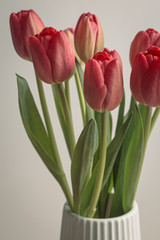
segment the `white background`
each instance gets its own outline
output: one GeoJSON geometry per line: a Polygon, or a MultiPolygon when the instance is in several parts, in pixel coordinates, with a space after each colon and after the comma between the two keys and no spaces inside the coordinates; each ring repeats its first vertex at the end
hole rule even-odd
{"type": "MultiPolygon", "coordinates": [[[[17,94],[16,72],[27,79],[34,95],[38,106],[39,102],[32,64],[21,59],[15,52],[12,44],[9,27],[9,17],[11,12],[17,12],[23,9],[34,9],[42,19],[46,26],[52,26],[60,30],[69,27],[75,27],[77,20],[82,13],[90,11],[98,16],[103,26],[105,38],[105,46],[111,50],[116,49],[121,55],[124,67],[124,83],[127,95],[127,107],[129,103],[130,95],[129,83],[130,69],[128,57],[130,44],[136,33],[140,30],[145,30],[150,27],[160,31],[160,15],[159,13],[160,5],[159,1],[143,0],[126,1],[122,0],[102,1],[87,0],[75,1],[47,0],[43,1],[1,0],[0,29],[0,84],[0,138],[1,155],[0,160],[0,239],[5,240],[59,240],[62,208],[65,201],[62,191],[56,182],[41,161],[31,144],[26,134],[21,121],[18,107],[17,94]]],[[[142,240],[160,239],[159,214],[160,216],[160,191],[159,187],[160,177],[160,163],[159,159],[160,149],[160,124],[159,118],[151,136],[148,146],[144,164],[136,199],[139,205],[141,221],[142,240]]],[[[46,85],[46,93],[52,117],[54,129],[63,163],[70,183],[69,173],[70,162],[61,131],[58,122],[51,92],[50,86],[46,85]]],[[[74,81],[72,78],[72,103],[74,118],[74,126],[76,130],[76,139],[82,128],[82,124],[77,97],[74,81]]],[[[116,111],[112,113],[116,122],[116,111]]]]}

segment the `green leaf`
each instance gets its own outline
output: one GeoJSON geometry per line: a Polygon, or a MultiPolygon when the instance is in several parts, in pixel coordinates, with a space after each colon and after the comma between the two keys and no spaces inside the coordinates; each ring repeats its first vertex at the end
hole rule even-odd
{"type": "Polygon", "coordinates": [[[124,117],[124,122],[126,120],[130,113],[134,112],[135,108],[135,106],[137,103],[133,96],[131,96],[129,109],[125,116],[124,117]]]}
{"type": "Polygon", "coordinates": [[[155,124],[160,112],[160,107],[157,107],[154,112],[151,120],[150,133],[151,133],[155,124]]]}
{"type": "MultiPolygon", "coordinates": [[[[142,120],[144,128],[145,130],[147,123],[147,116],[146,118],[147,112],[148,106],[147,106],[140,104],[138,106],[139,108],[140,114],[141,112],[142,120]]],[[[152,116],[150,130],[150,135],[152,131],[158,117],[160,112],[160,107],[156,107],[158,108],[155,108],[155,110],[152,116]]]]}
{"type": "Polygon", "coordinates": [[[82,68],[79,62],[78,62],[76,58],[75,57],[75,62],[77,69],[80,79],[82,87],[83,89],[83,87],[84,73],[82,68]]]}
{"type": "Polygon", "coordinates": [[[141,116],[143,124],[144,128],[145,127],[147,119],[146,120],[147,106],[140,104],[138,104],[138,106],[141,116]]]}
{"type": "Polygon", "coordinates": [[[73,191],[73,195],[75,207],[75,211],[79,211],[78,210],[80,206],[79,201],[87,180],[91,165],[93,157],[98,146],[98,136],[96,123],[94,120],[90,120],[89,122],[83,130],[80,136],[76,145],[75,149],[71,166],[71,175],[73,191]]]}
{"type": "MultiPolygon", "coordinates": [[[[117,125],[116,130],[116,132],[122,123],[122,121],[124,122],[133,111],[134,111],[136,102],[134,98],[132,97],[134,96],[131,96],[130,105],[129,109],[126,115],[124,116],[125,99],[125,98],[125,91],[123,97],[121,104],[120,103],[119,113],[117,125]]],[[[118,174],[120,162],[121,150],[121,148],[117,156],[116,162],[114,168],[113,174],[114,178],[114,186],[116,185],[118,174]]],[[[122,149],[122,146],[121,147],[122,149]]]]}
{"type": "Polygon", "coordinates": [[[100,218],[105,218],[106,211],[107,205],[107,203],[109,199],[110,193],[110,189],[111,191],[110,187],[111,185],[111,189],[113,185],[112,184],[113,180],[112,182],[112,177],[110,177],[108,181],[107,182],[107,183],[103,189],[102,189],[99,200],[97,207],[99,214],[100,218]]]}
{"type": "MultiPolygon", "coordinates": [[[[101,135],[101,113],[100,112],[96,112],[95,110],[95,120],[97,124],[98,132],[98,137],[100,143],[101,135]]],[[[93,163],[93,170],[96,165],[99,159],[100,149],[100,145],[99,145],[96,152],[94,156],[93,163]]]]}
{"type": "Polygon", "coordinates": [[[129,211],[132,208],[136,192],[137,184],[137,182],[139,178],[139,174],[142,158],[141,158],[143,150],[144,138],[144,131],[143,127],[142,120],[140,113],[137,108],[137,115],[135,121],[135,128],[133,129],[132,138],[127,152],[125,165],[124,174],[123,201],[123,208],[125,213],[129,211]]]}
{"type": "Polygon", "coordinates": [[[132,181],[134,175],[136,174],[135,169],[139,170],[138,169],[139,162],[141,157],[143,146],[143,139],[144,141],[143,130],[142,121],[140,113],[136,105],[135,105],[132,119],[128,130],[123,143],[120,156],[120,162],[115,190],[115,194],[114,194],[111,212],[111,216],[113,217],[121,215],[125,212],[126,212],[126,208],[129,205],[131,209],[132,205],[132,204],[134,200],[133,197],[133,193],[130,197],[129,195],[129,191],[131,194],[133,190],[134,192],[134,187],[135,183],[133,182],[132,181]],[[134,167],[133,172],[130,166],[134,167]]]}
{"type": "Polygon", "coordinates": [[[116,129],[116,133],[122,124],[123,124],[124,120],[124,116],[125,102],[125,93],[123,89],[123,96],[120,106],[119,105],[118,117],[116,129]]]}
{"type": "MultiPolygon", "coordinates": [[[[130,115],[123,125],[122,125],[114,138],[110,143],[107,150],[107,154],[106,159],[107,159],[106,164],[104,178],[102,186],[102,191],[104,187],[105,187],[110,176],[119,150],[126,134],[130,123],[132,118],[132,115],[130,115]]],[[[88,206],[89,206],[92,195],[97,174],[98,166],[99,162],[97,162],[91,177],[87,185],[84,190],[82,196],[81,213],[84,217],[86,213],[88,206]]]]}
{"type": "Polygon", "coordinates": [[[86,102],[86,114],[87,122],[91,120],[92,119],[94,119],[94,111],[86,102]]]}
{"type": "Polygon", "coordinates": [[[37,108],[30,90],[27,81],[23,78],[17,75],[18,92],[19,102],[19,107],[22,120],[24,127],[29,138],[44,163],[52,174],[57,178],[62,174],[52,156],[52,154],[49,139],[44,126],[41,118],[37,108]]]}
{"type": "MultiPolygon", "coordinates": [[[[123,96],[120,106],[119,105],[118,117],[116,129],[116,133],[118,130],[125,120],[124,118],[125,102],[125,92],[123,89],[123,96]]],[[[117,158],[114,166],[113,173],[114,185],[116,184],[118,172],[119,167],[120,159],[121,150],[120,150],[117,156],[117,158]]],[[[130,114],[127,114],[126,119],[127,117],[130,114]]]]}
{"type": "Polygon", "coordinates": [[[89,181],[85,187],[83,193],[81,195],[81,204],[80,215],[85,216],[86,216],[87,211],[90,203],[94,187],[96,180],[98,168],[98,163],[97,163],[94,169],[91,177],[89,181]]]}

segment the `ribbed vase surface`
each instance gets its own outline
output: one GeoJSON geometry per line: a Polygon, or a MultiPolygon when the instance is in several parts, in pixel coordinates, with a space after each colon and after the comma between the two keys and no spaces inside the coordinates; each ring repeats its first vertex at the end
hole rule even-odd
{"type": "Polygon", "coordinates": [[[67,204],[64,205],[62,221],[61,230],[61,235],[60,240],[141,240],[140,231],[139,211],[137,203],[135,202],[132,210],[126,214],[122,216],[113,218],[101,219],[94,219],[86,218],[79,216],[72,212],[67,204]]]}

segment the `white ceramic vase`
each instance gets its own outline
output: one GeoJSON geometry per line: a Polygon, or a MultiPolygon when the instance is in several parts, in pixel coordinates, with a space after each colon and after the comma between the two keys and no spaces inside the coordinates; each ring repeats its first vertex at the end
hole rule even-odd
{"type": "Polygon", "coordinates": [[[126,214],[122,215],[123,216],[118,217],[103,219],[92,219],[79,216],[72,212],[67,204],[64,205],[62,220],[61,231],[61,235],[60,240],[141,240],[140,231],[139,211],[137,203],[135,202],[132,210],[126,214]]]}

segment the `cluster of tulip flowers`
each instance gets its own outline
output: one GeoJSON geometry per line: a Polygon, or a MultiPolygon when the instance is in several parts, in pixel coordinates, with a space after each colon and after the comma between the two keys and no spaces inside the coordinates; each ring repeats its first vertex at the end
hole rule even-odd
{"type": "Polygon", "coordinates": [[[142,167],[148,139],[159,114],[160,98],[160,34],[153,29],[139,32],[132,41],[130,52],[131,73],[130,84],[132,94],[129,109],[125,114],[125,94],[123,84],[123,70],[121,58],[117,51],[111,51],[104,47],[104,38],[102,26],[97,16],[88,12],[81,15],[75,28],[71,28],[59,31],[51,27],[45,27],[39,16],[32,10],[28,10],[10,14],[10,27],[14,47],[19,56],[33,63],[35,71],[36,79],[44,120],[41,117],[28,84],[25,79],[17,75],[20,114],[26,131],[33,145],[46,166],[59,183],[66,197],[68,203],[72,211],[82,216],[99,218],[119,216],[129,211],[133,205],[142,167]],[[43,82],[51,85],[56,108],[62,130],[71,160],[71,171],[72,193],[69,186],[58,149],[47,105],[43,82]],[[75,77],[84,127],[77,141],[75,140],[70,97],[70,84],[73,80],[73,74],[75,77]],[[111,111],[119,106],[114,138],[112,132],[112,118],[111,111]],[[86,67],[83,73],[83,63],[86,67]]]}

